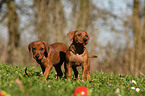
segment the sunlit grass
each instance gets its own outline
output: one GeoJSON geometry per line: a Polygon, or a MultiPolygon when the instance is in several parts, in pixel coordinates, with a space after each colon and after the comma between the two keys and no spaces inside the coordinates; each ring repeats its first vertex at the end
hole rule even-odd
{"type": "Polygon", "coordinates": [[[91,81],[84,81],[80,79],[76,80],[72,79],[73,80],[63,79],[65,78],[60,79],[56,79],[56,73],[53,69],[49,76],[49,77],[46,81],[42,81],[41,70],[40,68],[31,67],[27,67],[27,71],[25,67],[9,66],[5,64],[1,64],[0,67],[0,90],[3,91],[12,96],[41,96],[71,96],[73,95],[73,91],[79,86],[84,86],[88,88],[89,90],[89,94],[92,96],[106,96],[104,95],[111,96],[143,96],[145,93],[145,77],[141,76],[136,77],[131,75],[118,75],[110,74],[102,72],[98,73],[92,73],[91,76],[91,81]],[[16,80],[16,79],[19,79],[17,83],[16,80]],[[18,84],[18,82],[21,82],[21,84],[18,84]],[[19,88],[22,86],[23,86],[23,88],[19,88]]]}

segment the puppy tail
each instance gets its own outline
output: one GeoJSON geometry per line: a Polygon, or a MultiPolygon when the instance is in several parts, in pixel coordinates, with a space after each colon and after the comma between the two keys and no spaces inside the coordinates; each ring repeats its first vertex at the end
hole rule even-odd
{"type": "Polygon", "coordinates": [[[89,56],[89,58],[98,58],[98,56],[89,56]]]}

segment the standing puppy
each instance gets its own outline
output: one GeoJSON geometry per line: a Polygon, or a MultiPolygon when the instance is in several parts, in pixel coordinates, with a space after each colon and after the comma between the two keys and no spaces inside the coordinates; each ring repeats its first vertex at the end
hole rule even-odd
{"type": "Polygon", "coordinates": [[[54,66],[58,76],[61,77],[62,77],[63,74],[61,70],[61,66],[64,61],[65,61],[66,55],[66,51],[68,50],[68,46],[62,43],[54,43],[50,45],[43,41],[33,41],[35,42],[31,42],[28,47],[29,51],[32,51],[33,55],[33,58],[38,62],[36,63],[40,64],[42,71],[46,78],[43,80],[46,80],[49,74],[53,67],[54,66]]]}
{"type": "Polygon", "coordinates": [[[73,40],[72,43],[66,53],[66,64],[65,66],[66,74],[70,80],[71,78],[71,69],[73,69],[75,76],[76,79],[78,76],[78,72],[76,68],[78,66],[82,66],[82,76],[84,80],[91,80],[90,73],[90,62],[88,56],[89,58],[87,50],[85,46],[88,43],[89,37],[87,33],[87,32],[77,30],[75,31],[69,32],[67,35],[71,42],[71,40],[73,40]]]}

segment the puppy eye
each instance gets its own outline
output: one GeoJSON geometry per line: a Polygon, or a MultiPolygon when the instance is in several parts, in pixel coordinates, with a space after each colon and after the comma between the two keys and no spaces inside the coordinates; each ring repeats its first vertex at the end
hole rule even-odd
{"type": "Polygon", "coordinates": [[[33,48],[34,52],[36,49],[37,48],[33,48]]]}
{"type": "Polygon", "coordinates": [[[39,49],[42,51],[43,51],[44,48],[39,49]]]}
{"type": "Polygon", "coordinates": [[[78,36],[81,36],[81,34],[78,34],[78,36]]]}
{"type": "Polygon", "coordinates": [[[85,36],[88,37],[88,35],[85,36]]]}

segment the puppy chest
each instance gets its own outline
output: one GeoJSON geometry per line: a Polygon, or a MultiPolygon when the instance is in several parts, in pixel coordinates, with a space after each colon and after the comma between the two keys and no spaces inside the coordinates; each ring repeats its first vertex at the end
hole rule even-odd
{"type": "Polygon", "coordinates": [[[83,64],[84,63],[84,59],[81,55],[75,54],[77,55],[72,54],[69,59],[69,63],[70,62],[75,65],[79,65],[78,66],[83,64]]]}

